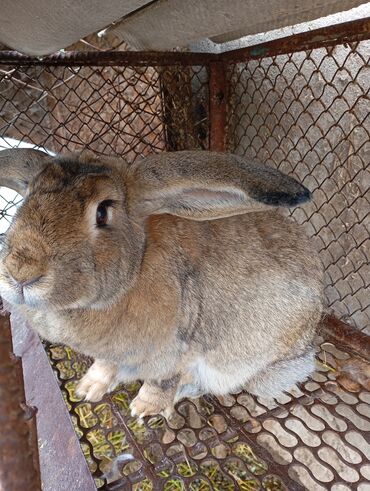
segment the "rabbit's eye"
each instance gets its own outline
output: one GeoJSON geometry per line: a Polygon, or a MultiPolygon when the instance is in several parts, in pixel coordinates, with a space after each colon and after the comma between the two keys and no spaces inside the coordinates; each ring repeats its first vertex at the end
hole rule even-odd
{"type": "Polygon", "coordinates": [[[104,226],[107,224],[108,218],[108,207],[113,205],[111,200],[105,200],[98,205],[96,213],[96,224],[99,226],[104,226]]]}

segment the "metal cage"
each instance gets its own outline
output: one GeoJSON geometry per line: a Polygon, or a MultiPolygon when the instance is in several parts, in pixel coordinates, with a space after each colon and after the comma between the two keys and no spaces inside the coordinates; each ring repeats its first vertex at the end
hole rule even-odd
{"type": "MultiPolygon", "coordinates": [[[[265,490],[300,489],[341,491],[370,489],[370,399],[369,366],[370,300],[369,293],[370,136],[370,19],[364,19],[218,55],[197,53],[71,52],[38,59],[11,52],[0,52],[0,147],[26,142],[53,152],[74,151],[87,147],[97,153],[117,155],[131,162],[156,151],[190,149],[228,151],[256,159],[297,177],[314,193],[310,205],[292,210],[290,215],[307,229],[319,252],[326,271],[328,315],[318,336],[317,371],[312,379],[278,400],[257,400],[244,392],[221,398],[206,397],[178,403],[176,416],[169,422],[154,416],[141,425],[129,415],[128,406],[141,384],[124,385],[98,403],[87,403],[77,399],[73,387],[90,362],[63,346],[45,345],[96,486],[100,489],[169,490],[265,490]]],[[[1,194],[2,217],[9,220],[19,198],[1,194]]]]}

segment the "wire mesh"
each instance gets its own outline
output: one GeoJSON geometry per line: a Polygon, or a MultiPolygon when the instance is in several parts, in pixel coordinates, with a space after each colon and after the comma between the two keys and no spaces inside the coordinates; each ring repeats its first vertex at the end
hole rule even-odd
{"type": "Polygon", "coordinates": [[[290,215],[303,225],[315,242],[326,271],[326,295],[329,309],[338,317],[363,330],[370,324],[369,284],[370,278],[370,189],[369,184],[370,138],[370,40],[326,48],[321,48],[253,60],[229,66],[228,150],[273,165],[285,172],[294,175],[313,192],[313,201],[304,207],[293,210],[290,215]]]}
{"type": "Polygon", "coordinates": [[[206,67],[139,67],[131,66],[117,67],[61,66],[57,67],[47,66],[21,67],[2,67],[0,71],[0,146],[8,146],[7,138],[17,139],[16,146],[26,142],[55,152],[76,151],[88,148],[99,154],[118,155],[130,162],[154,152],[162,151],[166,146],[173,149],[190,148],[208,148],[208,75],[206,67]]]}

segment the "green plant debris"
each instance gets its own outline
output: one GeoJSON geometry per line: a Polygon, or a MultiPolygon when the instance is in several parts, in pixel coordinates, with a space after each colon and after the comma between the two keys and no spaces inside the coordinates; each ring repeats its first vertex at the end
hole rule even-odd
{"type": "Polygon", "coordinates": [[[112,444],[117,455],[124,452],[128,452],[130,450],[130,446],[127,442],[126,437],[123,431],[119,430],[115,431],[110,432],[107,436],[107,440],[112,444]]]}
{"type": "Polygon", "coordinates": [[[263,480],[262,485],[263,489],[267,491],[286,491],[286,487],[282,481],[281,479],[276,476],[266,476],[263,480]]]}
{"type": "Polygon", "coordinates": [[[127,424],[133,435],[136,441],[141,445],[145,443],[148,443],[151,439],[151,435],[145,425],[140,422],[137,418],[133,418],[127,424]]]}
{"type": "Polygon", "coordinates": [[[150,418],[150,419],[147,424],[148,426],[149,427],[154,430],[160,428],[164,427],[164,418],[161,416],[157,416],[150,418]]]}
{"type": "Polygon", "coordinates": [[[163,491],[181,491],[185,490],[185,486],[182,480],[176,479],[169,479],[165,484],[163,489],[165,490],[163,491]]]}
{"type": "Polygon", "coordinates": [[[73,426],[77,435],[80,440],[83,435],[83,433],[82,431],[79,427],[76,416],[72,415],[71,416],[71,421],[72,419],[73,426]]]}
{"type": "Polygon", "coordinates": [[[53,360],[61,360],[67,357],[67,359],[70,359],[70,357],[68,357],[65,347],[56,345],[50,345],[48,349],[49,355],[52,359],[53,360]]]}
{"type": "Polygon", "coordinates": [[[72,359],[73,352],[71,348],[68,346],[64,346],[64,350],[66,354],[68,360],[72,359]]]}
{"type": "Polygon", "coordinates": [[[183,477],[190,477],[194,476],[197,472],[198,468],[195,463],[187,461],[177,464],[177,469],[179,474],[183,477]]]}
{"type": "Polygon", "coordinates": [[[205,480],[201,479],[196,479],[190,484],[189,489],[191,491],[212,491],[211,487],[209,485],[205,480]]]}
{"type": "Polygon", "coordinates": [[[233,481],[226,476],[221,470],[219,465],[215,462],[207,462],[200,465],[202,473],[210,480],[212,486],[212,490],[217,491],[234,491],[235,487],[233,481]]]}
{"type": "Polygon", "coordinates": [[[131,393],[135,396],[139,390],[141,386],[141,384],[139,381],[136,381],[132,382],[125,384],[125,390],[126,390],[130,393],[131,393]]]}
{"type": "Polygon", "coordinates": [[[107,403],[103,403],[98,405],[94,408],[94,413],[99,419],[101,426],[104,428],[110,429],[117,424],[117,420],[114,416],[110,407],[107,403]]]}
{"type": "Polygon", "coordinates": [[[135,491],[152,491],[153,489],[153,485],[151,481],[147,478],[144,479],[144,480],[138,483],[136,483],[132,486],[132,490],[135,491]]]}
{"type": "MultiPolygon", "coordinates": [[[[327,363],[326,357],[326,353],[324,356],[324,361],[323,361],[316,359],[316,364],[325,369],[334,373],[336,372],[336,369],[327,363]]],[[[325,354],[325,351],[324,352],[325,354]]]]}
{"type": "Polygon", "coordinates": [[[88,366],[88,365],[86,362],[82,361],[76,361],[72,364],[72,368],[73,368],[75,373],[75,377],[78,379],[81,379],[84,374],[86,373],[88,366]]]}
{"type": "Polygon", "coordinates": [[[65,383],[65,388],[68,393],[68,399],[73,403],[82,401],[82,398],[77,396],[76,394],[76,390],[77,382],[75,381],[69,381],[65,383]]]}
{"type": "Polygon", "coordinates": [[[94,413],[92,412],[91,405],[90,403],[80,403],[75,409],[75,411],[78,416],[80,421],[80,425],[85,428],[90,428],[94,426],[98,423],[98,419],[94,413]]]}
{"type": "Polygon", "coordinates": [[[157,472],[157,474],[159,477],[163,477],[165,478],[169,477],[171,473],[169,472],[171,471],[164,469],[166,470],[164,470],[157,472]]]}
{"type": "Polygon", "coordinates": [[[89,431],[87,435],[87,439],[89,440],[93,447],[94,451],[94,455],[99,458],[105,457],[109,457],[109,458],[113,457],[113,451],[111,446],[105,437],[104,432],[100,429],[96,429],[89,431]]]}
{"type": "Polygon", "coordinates": [[[92,458],[90,454],[90,450],[89,446],[85,443],[81,443],[81,447],[86,460],[89,468],[93,475],[97,468],[97,464],[96,463],[92,458]]]}
{"type": "Polygon", "coordinates": [[[99,478],[94,478],[95,486],[96,484],[97,489],[102,489],[104,485],[105,484],[103,480],[99,478]]]}
{"type": "Polygon", "coordinates": [[[67,360],[68,361],[64,361],[56,363],[56,367],[59,373],[59,377],[63,380],[67,380],[72,378],[75,376],[75,372],[73,368],[72,367],[71,361],[67,360]]]}
{"type": "Polygon", "coordinates": [[[72,407],[68,399],[68,395],[67,395],[66,391],[62,391],[62,396],[69,412],[73,411],[72,410],[72,407]]]}
{"type": "Polygon", "coordinates": [[[234,480],[238,483],[238,488],[242,491],[256,491],[260,489],[260,485],[259,481],[252,477],[246,470],[241,462],[234,460],[236,461],[228,461],[223,467],[226,471],[226,472],[232,476],[234,480]]]}
{"type": "Polygon", "coordinates": [[[246,464],[249,471],[256,475],[260,475],[265,473],[268,468],[267,464],[262,460],[257,457],[249,446],[244,443],[240,442],[235,444],[233,448],[233,454],[241,458],[246,464]]]}
{"type": "Polygon", "coordinates": [[[127,415],[129,412],[129,407],[130,401],[128,395],[124,392],[117,392],[119,393],[115,393],[112,397],[112,400],[122,414],[127,415]]]}

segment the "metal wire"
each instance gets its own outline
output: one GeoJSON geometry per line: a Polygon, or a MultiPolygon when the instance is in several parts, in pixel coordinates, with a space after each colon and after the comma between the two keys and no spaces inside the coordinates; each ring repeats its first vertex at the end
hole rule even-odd
{"type": "Polygon", "coordinates": [[[208,75],[205,67],[162,67],[158,69],[151,67],[95,67],[81,66],[51,67],[47,66],[25,67],[2,67],[0,71],[0,148],[8,143],[1,140],[8,137],[36,145],[55,152],[77,151],[87,147],[96,153],[117,155],[131,162],[150,153],[164,150],[166,145],[175,150],[174,134],[176,128],[176,148],[207,148],[208,109],[207,90],[208,75]]]}
{"type": "Polygon", "coordinates": [[[313,202],[290,213],[298,222],[304,224],[307,231],[316,244],[326,271],[326,292],[329,309],[339,318],[351,323],[359,329],[365,329],[370,323],[370,299],[368,294],[370,277],[370,197],[369,176],[370,154],[370,41],[333,46],[254,60],[229,66],[228,150],[267,163],[295,176],[313,192],[313,202]]]}

